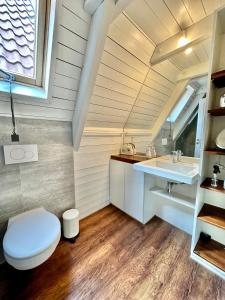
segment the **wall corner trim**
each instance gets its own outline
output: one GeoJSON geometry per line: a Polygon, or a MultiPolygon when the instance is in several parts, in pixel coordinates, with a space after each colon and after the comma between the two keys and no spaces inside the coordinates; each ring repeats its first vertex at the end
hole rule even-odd
{"type": "Polygon", "coordinates": [[[78,151],[83,132],[90,102],[100,62],[104,48],[105,41],[108,31],[110,24],[114,14],[115,6],[114,0],[109,0],[107,1],[103,1],[97,9],[92,17],[92,20],[88,40],[84,64],[82,72],[80,81],[80,85],[76,108],[75,109],[72,122],[73,136],[73,141],[74,149],[78,151]]]}

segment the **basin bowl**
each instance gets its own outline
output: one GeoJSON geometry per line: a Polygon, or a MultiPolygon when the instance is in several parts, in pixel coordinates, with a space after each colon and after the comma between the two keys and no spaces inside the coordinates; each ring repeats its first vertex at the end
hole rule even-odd
{"type": "Polygon", "coordinates": [[[164,178],[167,180],[185,183],[188,184],[194,184],[197,180],[199,176],[199,159],[195,158],[187,157],[183,156],[179,162],[173,162],[171,155],[168,155],[148,160],[138,163],[134,164],[134,169],[150,174],[164,178]]]}

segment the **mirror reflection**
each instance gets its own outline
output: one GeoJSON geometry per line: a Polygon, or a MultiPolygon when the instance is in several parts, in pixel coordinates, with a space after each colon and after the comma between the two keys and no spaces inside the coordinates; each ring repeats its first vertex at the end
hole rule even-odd
{"type": "Polygon", "coordinates": [[[173,96],[173,92],[175,88],[175,84],[167,78],[162,78],[158,72],[162,64],[170,62],[180,71],[177,80],[178,83],[188,78],[189,80],[184,90],[173,106],[173,109],[169,112],[163,125],[159,133],[154,139],[154,143],[159,150],[160,154],[167,153],[178,149],[182,151],[183,155],[194,157],[200,157],[201,139],[202,133],[201,131],[203,119],[203,105],[206,94],[207,79],[207,75],[195,78],[194,75],[191,79],[188,72],[189,68],[193,71],[193,67],[196,68],[196,73],[198,73],[198,69],[203,67],[207,70],[208,66],[210,46],[210,40],[207,39],[196,44],[171,56],[165,61],[153,66],[149,71],[134,103],[130,114],[124,127],[126,129],[132,128],[139,129],[147,129],[154,128],[156,120],[160,117],[166,103],[173,96]],[[158,82],[157,80],[158,73],[158,82]]]}

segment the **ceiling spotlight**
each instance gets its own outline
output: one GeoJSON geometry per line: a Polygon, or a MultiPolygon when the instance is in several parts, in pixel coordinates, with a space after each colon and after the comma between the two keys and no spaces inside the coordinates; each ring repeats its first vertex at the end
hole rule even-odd
{"type": "Polygon", "coordinates": [[[184,51],[186,55],[188,55],[192,52],[192,48],[190,47],[188,48],[184,51]]]}
{"type": "Polygon", "coordinates": [[[178,41],[178,46],[181,47],[185,46],[188,42],[188,39],[186,37],[182,36],[178,41]]]}

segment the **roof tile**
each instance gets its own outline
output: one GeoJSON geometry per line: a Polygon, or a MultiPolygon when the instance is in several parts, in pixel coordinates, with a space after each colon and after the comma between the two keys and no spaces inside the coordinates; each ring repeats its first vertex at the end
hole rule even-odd
{"type": "Polygon", "coordinates": [[[34,51],[35,47],[35,21],[36,23],[35,15],[34,0],[0,0],[0,68],[4,69],[12,73],[19,74],[24,76],[33,77],[34,75],[34,63],[35,55],[34,51]]]}

